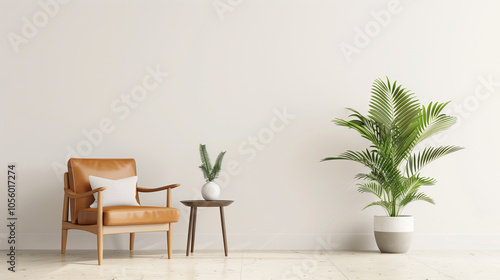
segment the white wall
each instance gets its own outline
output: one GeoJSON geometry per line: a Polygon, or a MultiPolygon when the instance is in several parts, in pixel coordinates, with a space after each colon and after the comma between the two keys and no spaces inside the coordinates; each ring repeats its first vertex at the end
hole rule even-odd
{"type": "MultiPolygon", "coordinates": [[[[405,210],[417,218],[413,249],[500,249],[500,190],[495,176],[500,168],[497,127],[500,99],[500,22],[498,1],[319,1],[221,0],[215,3],[233,3],[232,9],[216,11],[213,0],[201,1],[75,1],[48,7],[52,14],[44,23],[44,11],[37,1],[1,0],[0,5],[0,113],[1,202],[0,217],[3,225],[6,220],[6,167],[9,162],[18,163],[18,240],[20,249],[59,249],[62,202],[62,173],[54,168],[64,165],[70,149],[86,157],[132,157],[137,159],[140,185],[152,187],[172,183],[183,184],[174,193],[174,205],[181,210],[181,221],[175,226],[174,249],[185,249],[188,211],[179,201],[198,198],[203,179],[199,167],[198,144],[205,143],[214,158],[219,151],[227,150],[222,198],[237,201],[226,210],[230,249],[373,249],[372,216],[384,212],[380,209],[361,210],[372,198],[357,193],[353,176],[364,168],[349,162],[319,162],[323,157],[336,155],[347,149],[360,149],[367,145],[355,133],[333,125],[330,119],[347,116],[346,106],[366,112],[372,82],[375,78],[388,76],[414,91],[423,102],[454,100],[449,112],[460,117],[460,122],[436,143],[464,145],[465,150],[441,159],[424,170],[425,175],[438,177],[438,184],[427,191],[438,204],[416,203],[405,210]],[[159,83],[130,108],[121,101],[149,75],[148,67],[169,73],[168,77],[158,77],[159,83]],[[83,131],[94,133],[102,121],[112,123],[102,138],[90,146],[83,131]],[[24,18],[33,23],[33,15],[40,26],[37,31],[25,27],[24,18]],[[253,137],[261,137],[256,147],[250,142],[253,137]],[[231,175],[227,172],[229,163],[236,166],[231,175]],[[481,80],[493,80],[487,88],[481,80]],[[349,44],[353,53],[342,52],[349,44]]],[[[200,249],[222,249],[218,213],[215,209],[200,209],[196,247],[200,249]]],[[[138,235],[136,249],[165,248],[164,233],[138,235]]],[[[95,236],[84,232],[70,232],[68,248],[95,248],[95,236]]],[[[126,236],[106,236],[105,247],[126,249],[126,236]]],[[[161,206],[163,195],[143,196],[142,202],[161,206]]],[[[1,226],[1,249],[6,247],[6,226],[1,226]]]]}

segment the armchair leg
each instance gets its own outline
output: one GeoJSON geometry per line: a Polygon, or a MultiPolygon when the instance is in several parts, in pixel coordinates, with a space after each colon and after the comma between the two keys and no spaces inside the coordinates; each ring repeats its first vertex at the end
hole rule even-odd
{"type": "Polygon", "coordinates": [[[134,249],[135,233],[130,233],[130,247],[129,245],[130,251],[131,251],[135,250],[134,249]]]}
{"type": "Polygon", "coordinates": [[[97,222],[96,226],[97,230],[97,238],[98,258],[98,265],[102,265],[103,255],[103,213],[102,200],[102,196],[101,192],[98,192],[97,203],[97,222]]]}
{"type": "Polygon", "coordinates": [[[61,242],[61,254],[65,254],[66,253],[66,249],[67,237],[68,231],[67,229],[63,229],[62,231],[61,242]]]}
{"type": "Polygon", "coordinates": [[[169,223],[169,229],[167,233],[167,239],[168,259],[171,259],[172,251],[172,223],[169,223]]]}
{"type": "Polygon", "coordinates": [[[98,265],[100,265],[102,264],[103,256],[103,237],[102,230],[98,235],[97,233],[97,238],[98,256],[98,265]]]}

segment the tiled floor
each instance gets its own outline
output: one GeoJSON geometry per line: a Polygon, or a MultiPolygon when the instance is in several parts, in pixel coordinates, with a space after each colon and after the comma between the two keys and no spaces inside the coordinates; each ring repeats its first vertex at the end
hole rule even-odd
{"type": "MultiPolygon", "coordinates": [[[[411,251],[406,254],[382,254],[378,252],[324,251],[233,251],[225,258],[222,251],[196,251],[193,256],[186,257],[182,251],[174,252],[173,258],[168,260],[164,251],[105,251],[103,266],[97,266],[96,251],[67,251],[65,256],[56,251],[18,251],[17,262],[17,272],[13,273],[8,271],[4,260],[0,274],[0,279],[62,279],[67,280],[90,279],[113,279],[117,280],[140,279],[264,279],[337,279],[341,280],[364,279],[369,280],[386,279],[397,280],[414,279],[431,280],[442,279],[481,280],[500,280],[500,251],[411,251]]],[[[6,251],[2,251],[1,255],[5,256],[6,251]]]]}

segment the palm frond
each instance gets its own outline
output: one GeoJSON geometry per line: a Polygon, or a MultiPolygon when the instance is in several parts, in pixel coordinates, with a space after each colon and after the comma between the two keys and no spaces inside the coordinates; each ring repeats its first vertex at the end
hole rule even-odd
{"type": "Polygon", "coordinates": [[[206,170],[211,171],[212,169],[212,167],[210,159],[206,149],[206,145],[204,145],[200,144],[200,155],[202,163],[202,166],[204,166],[206,170]]]}
{"type": "Polygon", "coordinates": [[[333,119],[335,120],[331,121],[340,126],[348,127],[349,128],[355,130],[364,138],[375,144],[375,142],[376,144],[378,139],[375,128],[370,126],[370,124],[364,122],[358,119],[359,120],[353,120],[333,119]]]}
{"type": "Polygon", "coordinates": [[[401,208],[403,208],[410,203],[418,200],[425,201],[432,204],[435,204],[434,200],[425,194],[421,192],[417,193],[414,193],[410,194],[403,199],[399,204],[400,204],[401,208]]]}
{"type": "Polygon", "coordinates": [[[348,150],[337,157],[329,157],[322,159],[322,161],[333,160],[348,160],[357,162],[362,164],[366,166],[371,166],[374,160],[373,159],[373,153],[368,150],[364,151],[361,152],[348,150]]]}
{"type": "Polygon", "coordinates": [[[359,173],[354,176],[355,179],[362,180],[376,181],[377,179],[377,177],[371,172],[369,173],[359,173]]]}
{"type": "Polygon", "coordinates": [[[382,125],[389,128],[392,126],[395,115],[396,114],[394,104],[391,85],[387,78],[387,84],[380,79],[376,79],[372,87],[372,96],[370,102],[369,118],[382,125]]]}
{"type": "Polygon", "coordinates": [[[408,178],[409,177],[404,177],[402,180],[401,184],[401,188],[398,189],[396,194],[394,195],[397,197],[401,200],[408,196],[413,194],[417,192],[418,191],[420,187],[425,185],[427,186],[435,184],[435,179],[426,177],[419,177],[419,174],[416,175],[408,178]]]}
{"type": "Polygon", "coordinates": [[[417,154],[410,155],[408,159],[406,164],[405,171],[407,176],[411,176],[419,172],[424,166],[437,159],[443,156],[463,149],[462,147],[447,145],[449,146],[432,147],[428,147],[423,150],[417,154]]]}
{"type": "Polygon", "coordinates": [[[390,214],[391,212],[391,207],[392,207],[390,202],[386,201],[375,201],[377,202],[373,202],[364,207],[363,210],[370,207],[375,206],[380,206],[386,211],[389,216],[394,216],[390,214]]]}
{"type": "Polygon", "coordinates": [[[207,167],[202,165],[198,167],[201,169],[205,179],[206,179],[208,183],[210,181],[209,177],[210,179],[210,171],[206,168],[207,167]]]}
{"type": "Polygon", "coordinates": [[[415,120],[415,131],[417,132],[418,136],[415,144],[417,144],[423,140],[437,133],[449,128],[456,123],[457,118],[446,115],[441,113],[446,106],[451,102],[441,103],[435,102],[433,105],[432,101],[428,106],[422,106],[419,116],[415,120]]]}
{"type": "Polygon", "coordinates": [[[371,193],[375,195],[382,200],[386,198],[385,191],[383,187],[379,184],[376,182],[370,182],[368,183],[364,183],[358,184],[358,191],[362,193],[371,193]]]}
{"type": "Polygon", "coordinates": [[[214,180],[218,175],[221,169],[221,166],[223,158],[226,152],[221,152],[216,159],[216,161],[213,168],[211,175],[211,180],[214,180]]]}

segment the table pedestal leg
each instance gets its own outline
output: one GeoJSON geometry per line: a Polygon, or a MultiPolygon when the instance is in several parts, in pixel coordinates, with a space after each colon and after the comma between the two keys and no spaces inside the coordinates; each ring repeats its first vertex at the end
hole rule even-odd
{"type": "Polygon", "coordinates": [[[194,250],[195,236],[196,227],[197,211],[197,207],[193,207],[194,209],[193,219],[192,226],[192,230],[191,247],[191,252],[192,254],[194,250]]]}
{"type": "Polygon", "coordinates": [[[227,242],[226,237],[225,223],[224,212],[223,207],[220,207],[220,214],[221,218],[222,232],[223,236],[224,248],[225,256],[228,256],[227,242]]]}
{"type": "Polygon", "coordinates": [[[193,207],[191,207],[190,210],[190,216],[188,229],[187,246],[186,252],[186,256],[189,256],[190,243],[191,239],[192,230],[193,214],[194,214],[193,207]]]}

